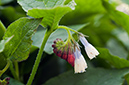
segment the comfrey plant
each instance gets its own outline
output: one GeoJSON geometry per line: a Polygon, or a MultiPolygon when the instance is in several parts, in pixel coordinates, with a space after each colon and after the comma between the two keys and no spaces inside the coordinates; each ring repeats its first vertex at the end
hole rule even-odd
{"type": "MultiPolygon", "coordinates": [[[[29,78],[27,84],[28,85],[32,85],[32,83],[34,79],[36,73],[40,62],[42,57],[43,52],[46,44],[49,38],[53,32],[58,29],[64,29],[66,30],[68,34],[68,39],[67,37],[66,41],[62,41],[62,39],[59,39],[59,38],[55,40],[53,46],[52,44],[53,50],[53,52],[58,56],[65,60],[73,66],[74,68],[75,73],[82,73],[86,71],[87,65],[87,64],[82,54],[81,53],[80,47],[78,43],[73,37],[71,33],[71,31],[75,32],[78,36],[78,38],[84,46],[87,54],[90,59],[92,59],[99,55],[99,52],[86,40],[85,35],[70,28],[65,26],[60,26],[59,23],[61,18],[67,13],[75,9],[76,2],[75,4],[74,0],[27,0],[29,1],[23,0],[18,0],[18,2],[22,7],[29,17],[23,17],[10,24],[6,30],[5,26],[0,21],[0,25],[2,28],[2,32],[3,32],[0,38],[1,39],[0,44],[0,62],[2,62],[3,66],[2,65],[2,70],[0,70],[0,77],[1,77],[9,67],[10,71],[15,79],[21,81],[23,81],[19,79],[23,77],[20,77],[19,69],[19,65],[18,63],[23,61],[27,59],[30,56],[28,56],[31,50],[30,49],[35,50],[34,46],[32,46],[32,39],[31,41],[32,36],[36,31],[36,30],[41,24],[45,29],[43,38],[44,37],[42,41],[41,46],[39,46],[39,51],[38,53],[33,67],[29,78]]],[[[0,80],[0,84],[5,85],[9,84],[9,82],[10,78],[7,78],[3,80],[0,80]]],[[[36,39],[38,38],[37,36],[36,39]]]]}
{"type": "Polygon", "coordinates": [[[96,57],[96,56],[100,54],[99,53],[86,39],[84,34],[83,36],[83,34],[71,29],[64,26],[60,26],[57,28],[63,28],[67,30],[68,36],[67,40],[65,42],[58,38],[55,40],[53,46],[52,44],[53,50],[53,52],[58,56],[65,60],[73,66],[74,68],[75,73],[81,73],[85,72],[86,67],[87,69],[87,64],[82,54],[81,55],[81,51],[79,47],[80,47],[79,45],[74,39],[71,34],[69,30],[71,30],[77,33],[79,37],[79,39],[84,46],[85,48],[85,50],[89,58],[92,59],[96,57]]]}
{"type": "Polygon", "coordinates": [[[129,10],[128,12],[129,7],[127,1],[128,0],[123,0],[122,4],[118,2],[119,6],[115,8],[116,4],[110,0],[0,0],[0,62],[0,85],[8,85],[10,82],[10,85],[46,85],[56,85],[60,84],[65,85],[71,84],[72,85],[76,84],[77,85],[85,84],[88,85],[123,85],[129,83],[129,68],[129,44],[128,46],[129,38],[128,36],[129,32],[129,10]],[[82,49],[90,60],[99,56],[98,60],[97,58],[94,65],[92,62],[87,63],[85,59],[86,57],[81,53],[82,49]],[[59,60],[61,60],[60,58],[66,61],[74,68],[74,72],[71,71],[65,72],[67,68],[65,63],[59,60]],[[94,45],[101,46],[96,49],[95,47],[88,42],[88,38],[85,34],[89,36],[94,45]],[[54,58],[54,52],[59,58],[54,58]],[[93,65],[91,69],[89,65],[93,65]],[[63,74],[56,76],[62,72],[63,74]],[[124,27],[124,30],[120,29],[124,27]],[[84,49],[81,48],[83,45],[84,49]],[[36,73],[38,75],[35,77],[36,73]],[[83,34],[80,32],[83,31],[83,34]],[[53,76],[57,77],[52,78],[53,76]],[[13,1],[13,3],[9,2],[13,1]],[[15,1],[17,1],[17,5],[15,1]],[[89,25],[86,23],[90,23],[89,25]]]}

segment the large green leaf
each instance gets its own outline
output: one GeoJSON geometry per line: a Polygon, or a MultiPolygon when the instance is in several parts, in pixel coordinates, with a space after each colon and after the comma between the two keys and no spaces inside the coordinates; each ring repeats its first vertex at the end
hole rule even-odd
{"type": "Polygon", "coordinates": [[[127,73],[128,75],[129,71],[128,69],[115,70],[111,70],[99,68],[88,68],[86,72],[87,73],[79,74],[74,74],[73,71],[70,71],[62,74],[47,81],[44,85],[60,85],[58,84],[65,85],[122,85],[122,84],[124,80],[123,76],[124,77],[127,73]]]}
{"type": "Polygon", "coordinates": [[[129,21],[129,16],[128,15],[116,10],[115,9],[114,7],[107,2],[103,0],[101,1],[103,1],[103,5],[107,11],[111,19],[115,21],[116,23],[124,28],[128,34],[129,36],[129,23],[128,25],[129,21]]]}
{"type": "MultiPolygon", "coordinates": [[[[52,33],[47,42],[45,46],[45,50],[44,48],[45,52],[47,52],[48,54],[52,54],[53,52],[52,47],[53,41],[57,38],[61,38],[63,40],[67,39],[67,32],[63,29],[59,29],[57,30],[53,33],[52,33]]],[[[46,30],[44,29],[45,30],[37,31],[33,37],[32,36],[32,40],[35,41],[31,44],[33,45],[40,48],[44,35],[46,30]]],[[[75,30],[78,30],[84,27],[85,26],[89,25],[87,24],[79,24],[81,25],[76,25],[68,26],[71,28],[75,30]]]]}
{"type": "Polygon", "coordinates": [[[101,58],[105,60],[111,65],[116,68],[122,68],[129,67],[129,61],[123,58],[117,57],[119,56],[112,55],[110,54],[108,49],[104,48],[98,48],[98,50],[100,53],[98,57],[101,58]]]}
{"type": "Polygon", "coordinates": [[[71,10],[71,8],[67,7],[55,7],[57,8],[49,9],[33,9],[28,11],[28,15],[33,17],[38,18],[44,17],[44,19],[43,19],[41,24],[45,27],[55,28],[54,29],[57,27],[60,20],[63,15],[64,17],[64,13],[65,14],[71,10]]]}
{"type": "Polygon", "coordinates": [[[54,1],[50,0],[45,1],[47,0],[28,0],[30,1],[22,0],[18,0],[18,2],[23,8],[27,13],[28,15],[33,17],[36,18],[42,18],[43,16],[43,19],[41,23],[44,27],[46,27],[54,29],[57,27],[60,20],[64,15],[73,9],[74,9],[75,2],[73,1],[75,0],[73,0],[66,5],[64,5],[65,0],[52,0],[54,1]]]}
{"type": "Polygon", "coordinates": [[[7,30],[3,38],[4,39],[8,38],[6,37],[14,36],[5,46],[5,48],[3,52],[3,54],[6,56],[4,57],[10,58],[15,60],[20,61],[27,59],[30,51],[30,49],[32,42],[31,38],[33,33],[34,33],[36,29],[39,25],[42,19],[33,19],[25,18],[21,18],[11,24],[7,29],[7,30]]]}

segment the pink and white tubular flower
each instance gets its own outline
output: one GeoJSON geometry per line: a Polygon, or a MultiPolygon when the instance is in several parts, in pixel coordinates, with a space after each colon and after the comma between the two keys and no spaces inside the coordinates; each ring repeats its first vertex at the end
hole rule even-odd
{"type": "Polygon", "coordinates": [[[84,46],[85,48],[85,50],[89,58],[92,59],[96,57],[98,54],[99,56],[99,52],[95,49],[97,48],[94,47],[89,43],[88,42],[82,33],[79,37],[79,39],[84,46]]]}
{"type": "Polygon", "coordinates": [[[74,69],[75,73],[81,73],[85,72],[86,67],[87,69],[87,64],[82,54],[81,53],[80,48],[79,50],[79,46],[78,43],[74,50],[75,61],[74,62],[74,69]]]}

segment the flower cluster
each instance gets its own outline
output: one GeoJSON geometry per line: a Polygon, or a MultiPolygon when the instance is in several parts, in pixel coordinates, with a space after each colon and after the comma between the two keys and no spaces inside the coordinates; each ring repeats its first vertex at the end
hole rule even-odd
{"type": "Polygon", "coordinates": [[[74,66],[75,56],[74,58],[73,50],[73,46],[71,46],[72,44],[73,43],[69,42],[65,44],[61,39],[57,38],[54,42],[55,43],[51,46],[54,48],[53,51],[56,55],[67,61],[73,66],[74,66]]]}
{"type": "MultiPolygon", "coordinates": [[[[80,73],[85,72],[86,67],[87,69],[87,64],[82,54],[81,53],[79,46],[79,45],[71,36],[71,39],[67,39],[67,41],[65,42],[60,39],[59,38],[55,40],[53,46],[52,44],[53,50],[53,52],[58,56],[65,60],[73,66],[74,68],[75,73],[80,73]]],[[[96,57],[98,54],[99,56],[99,53],[86,39],[83,34],[79,33],[79,39],[84,46],[85,48],[85,50],[89,58],[92,59],[96,57]]]]}

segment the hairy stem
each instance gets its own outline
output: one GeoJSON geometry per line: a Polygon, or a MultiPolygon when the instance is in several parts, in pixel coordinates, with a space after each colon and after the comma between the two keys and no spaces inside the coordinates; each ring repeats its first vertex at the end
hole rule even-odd
{"type": "Polygon", "coordinates": [[[35,62],[33,68],[29,79],[27,83],[27,85],[31,85],[35,76],[36,73],[41,59],[45,45],[49,37],[52,32],[49,30],[47,31],[46,31],[42,44],[40,48],[35,62]]]}

